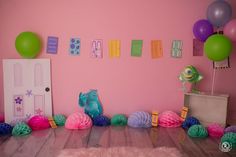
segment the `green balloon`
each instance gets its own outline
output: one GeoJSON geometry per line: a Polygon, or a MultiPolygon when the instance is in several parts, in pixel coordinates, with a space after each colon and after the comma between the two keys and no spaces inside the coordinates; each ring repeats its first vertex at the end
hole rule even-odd
{"type": "Polygon", "coordinates": [[[15,45],[16,49],[20,55],[24,58],[35,58],[37,56],[41,49],[41,42],[39,38],[35,33],[31,32],[21,32],[17,37],[15,41],[15,45]]]}
{"type": "Polygon", "coordinates": [[[216,61],[220,61],[224,60],[229,56],[232,51],[232,44],[231,40],[227,37],[223,35],[219,34],[216,34],[209,37],[204,44],[204,51],[207,56],[210,60],[216,61]]]}

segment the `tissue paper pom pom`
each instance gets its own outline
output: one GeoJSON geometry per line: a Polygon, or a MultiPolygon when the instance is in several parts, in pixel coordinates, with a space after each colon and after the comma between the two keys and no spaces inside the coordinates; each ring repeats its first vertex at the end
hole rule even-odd
{"type": "Polygon", "coordinates": [[[225,129],[224,131],[225,133],[232,132],[236,133],[236,125],[232,125],[234,126],[230,126],[226,128],[225,129]]]}
{"type": "Polygon", "coordinates": [[[41,115],[37,115],[33,116],[33,117],[29,119],[28,124],[32,130],[41,130],[49,128],[50,126],[49,122],[47,118],[41,115]]]}
{"type": "Polygon", "coordinates": [[[194,125],[190,127],[188,131],[188,135],[191,137],[202,138],[204,138],[208,136],[208,133],[206,129],[201,125],[194,125]]]}
{"type": "Polygon", "coordinates": [[[12,126],[6,123],[0,123],[0,135],[4,135],[11,134],[12,130],[12,126]]]}
{"type": "Polygon", "coordinates": [[[236,147],[236,133],[230,132],[225,134],[224,134],[222,138],[221,139],[221,143],[228,142],[232,147],[234,150],[236,147]]]}
{"type": "Polygon", "coordinates": [[[127,125],[127,117],[125,115],[121,114],[116,114],[118,115],[114,115],[111,120],[111,125],[116,126],[123,126],[127,125]]]}
{"type": "Polygon", "coordinates": [[[100,116],[95,116],[97,117],[93,118],[93,124],[96,126],[109,126],[110,124],[110,119],[107,117],[103,115],[98,115],[100,116]]]}
{"type": "Polygon", "coordinates": [[[175,112],[171,111],[166,111],[160,114],[158,119],[159,123],[160,126],[165,127],[177,127],[181,126],[181,119],[175,112]]]}
{"type": "Polygon", "coordinates": [[[187,117],[183,123],[182,126],[182,128],[187,129],[191,127],[192,125],[196,125],[200,124],[199,120],[197,118],[193,117],[187,117]]]}
{"type": "Polygon", "coordinates": [[[4,121],[4,115],[2,114],[0,114],[0,123],[3,123],[4,121]]]}
{"type": "Polygon", "coordinates": [[[22,136],[30,134],[32,130],[31,129],[26,123],[21,122],[21,123],[16,124],[13,129],[12,131],[12,135],[17,136],[22,136]]]}
{"type": "Polygon", "coordinates": [[[66,119],[64,115],[60,114],[57,115],[56,114],[53,118],[57,126],[64,126],[65,124],[66,119]]]}
{"type": "Polygon", "coordinates": [[[128,126],[138,128],[146,128],[151,127],[151,121],[152,123],[151,115],[147,112],[141,111],[137,111],[139,112],[135,112],[131,114],[128,118],[128,126]]]}
{"type": "Polygon", "coordinates": [[[208,125],[207,129],[209,136],[214,137],[222,137],[224,133],[224,128],[222,127],[218,124],[212,124],[208,125]]]}
{"type": "Polygon", "coordinates": [[[85,113],[81,113],[77,112],[78,113],[74,113],[70,115],[67,119],[65,123],[65,128],[70,129],[86,129],[91,127],[92,125],[92,121],[90,117],[86,114],[85,113]]]}

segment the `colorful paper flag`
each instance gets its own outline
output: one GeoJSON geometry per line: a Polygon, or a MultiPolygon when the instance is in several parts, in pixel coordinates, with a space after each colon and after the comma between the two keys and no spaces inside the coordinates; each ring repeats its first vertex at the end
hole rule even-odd
{"type": "Polygon", "coordinates": [[[204,43],[197,39],[193,39],[193,56],[203,56],[203,49],[204,43]]]}
{"type": "Polygon", "coordinates": [[[80,53],[80,49],[81,43],[80,38],[71,38],[70,42],[70,46],[69,53],[72,55],[79,55],[80,53]]]}
{"type": "Polygon", "coordinates": [[[120,57],[120,47],[121,43],[120,45],[120,40],[110,40],[109,43],[109,54],[110,58],[115,58],[116,56],[116,58],[120,57]]]}
{"type": "Polygon", "coordinates": [[[50,54],[57,54],[58,44],[58,37],[48,36],[47,45],[47,53],[50,54]]]}
{"type": "Polygon", "coordinates": [[[142,52],[143,40],[132,40],[131,47],[131,56],[139,57],[142,56],[142,52]]]}
{"type": "Polygon", "coordinates": [[[100,39],[96,39],[92,41],[92,48],[91,57],[94,58],[102,58],[103,56],[103,49],[102,40],[100,39]]]}
{"type": "Polygon", "coordinates": [[[163,56],[163,52],[162,41],[160,40],[152,40],[151,43],[151,55],[153,59],[162,57],[163,56]]]}
{"type": "Polygon", "coordinates": [[[171,56],[175,58],[181,58],[182,56],[182,50],[183,42],[180,40],[173,40],[172,43],[171,56]]]}

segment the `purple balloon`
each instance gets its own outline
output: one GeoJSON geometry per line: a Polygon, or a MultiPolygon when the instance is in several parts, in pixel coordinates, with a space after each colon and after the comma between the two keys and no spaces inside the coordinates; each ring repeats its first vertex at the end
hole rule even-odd
{"type": "Polygon", "coordinates": [[[193,28],[193,32],[196,38],[203,42],[205,42],[208,37],[213,34],[214,30],[212,25],[208,20],[202,19],[200,20],[199,20],[194,24],[193,28]]]}
{"type": "Polygon", "coordinates": [[[215,1],[208,6],[207,13],[207,18],[211,23],[213,25],[217,27],[219,27],[223,26],[229,21],[230,21],[232,14],[232,9],[229,3],[225,1],[223,1],[217,0],[219,1],[215,1]]]}

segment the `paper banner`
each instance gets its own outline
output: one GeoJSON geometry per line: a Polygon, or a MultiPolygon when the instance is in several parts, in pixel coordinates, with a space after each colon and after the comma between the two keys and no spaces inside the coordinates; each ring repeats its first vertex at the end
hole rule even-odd
{"type": "Polygon", "coordinates": [[[70,46],[69,53],[72,55],[79,55],[80,53],[80,44],[81,46],[80,38],[71,38],[70,42],[70,46]]]}
{"type": "Polygon", "coordinates": [[[132,40],[131,47],[131,56],[134,56],[138,57],[142,56],[142,52],[143,40],[132,40]]]}
{"type": "Polygon", "coordinates": [[[151,55],[153,59],[155,58],[159,58],[163,56],[163,52],[162,41],[160,40],[152,40],[151,43],[151,55]]]}
{"type": "Polygon", "coordinates": [[[213,62],[213,68],[216,69],[221,69],[230,68],[230,61],[229,56],[228,58],[222,61],[216,61],[218,62],[214,61],[213,62]]]}
{"type": "Polygon", "coordinates": [[[109,54],[110,58],[120,57],[120,40],[110,40],[109,43],[109,54]]]}
{"type": "Polygon", "coordinates": [[[47,53],[50,54],[57,54],[58,42],[58,37],[56,37],[48,36],[47,43],[47,53]]]}
{"type": "Polygon", "coordinates": [[[175,58],[181,58],[182,56],[182,46],[183,44],[181,40],[173,40],[172,43],[171,56],[175,58]]]}
{"type": "Polygon", "coordinates": [[[100,39],[96,39],[92,41],[92,46],[91,57],[94,58],[102,58],[103,56],[103,49],[102,40],[100,39]]]}
{"type": "Polygon", "coordinates": [[[193,39],[193,56],[203,56],[203,51],[204,43],[197,39],[193,39]]]}

